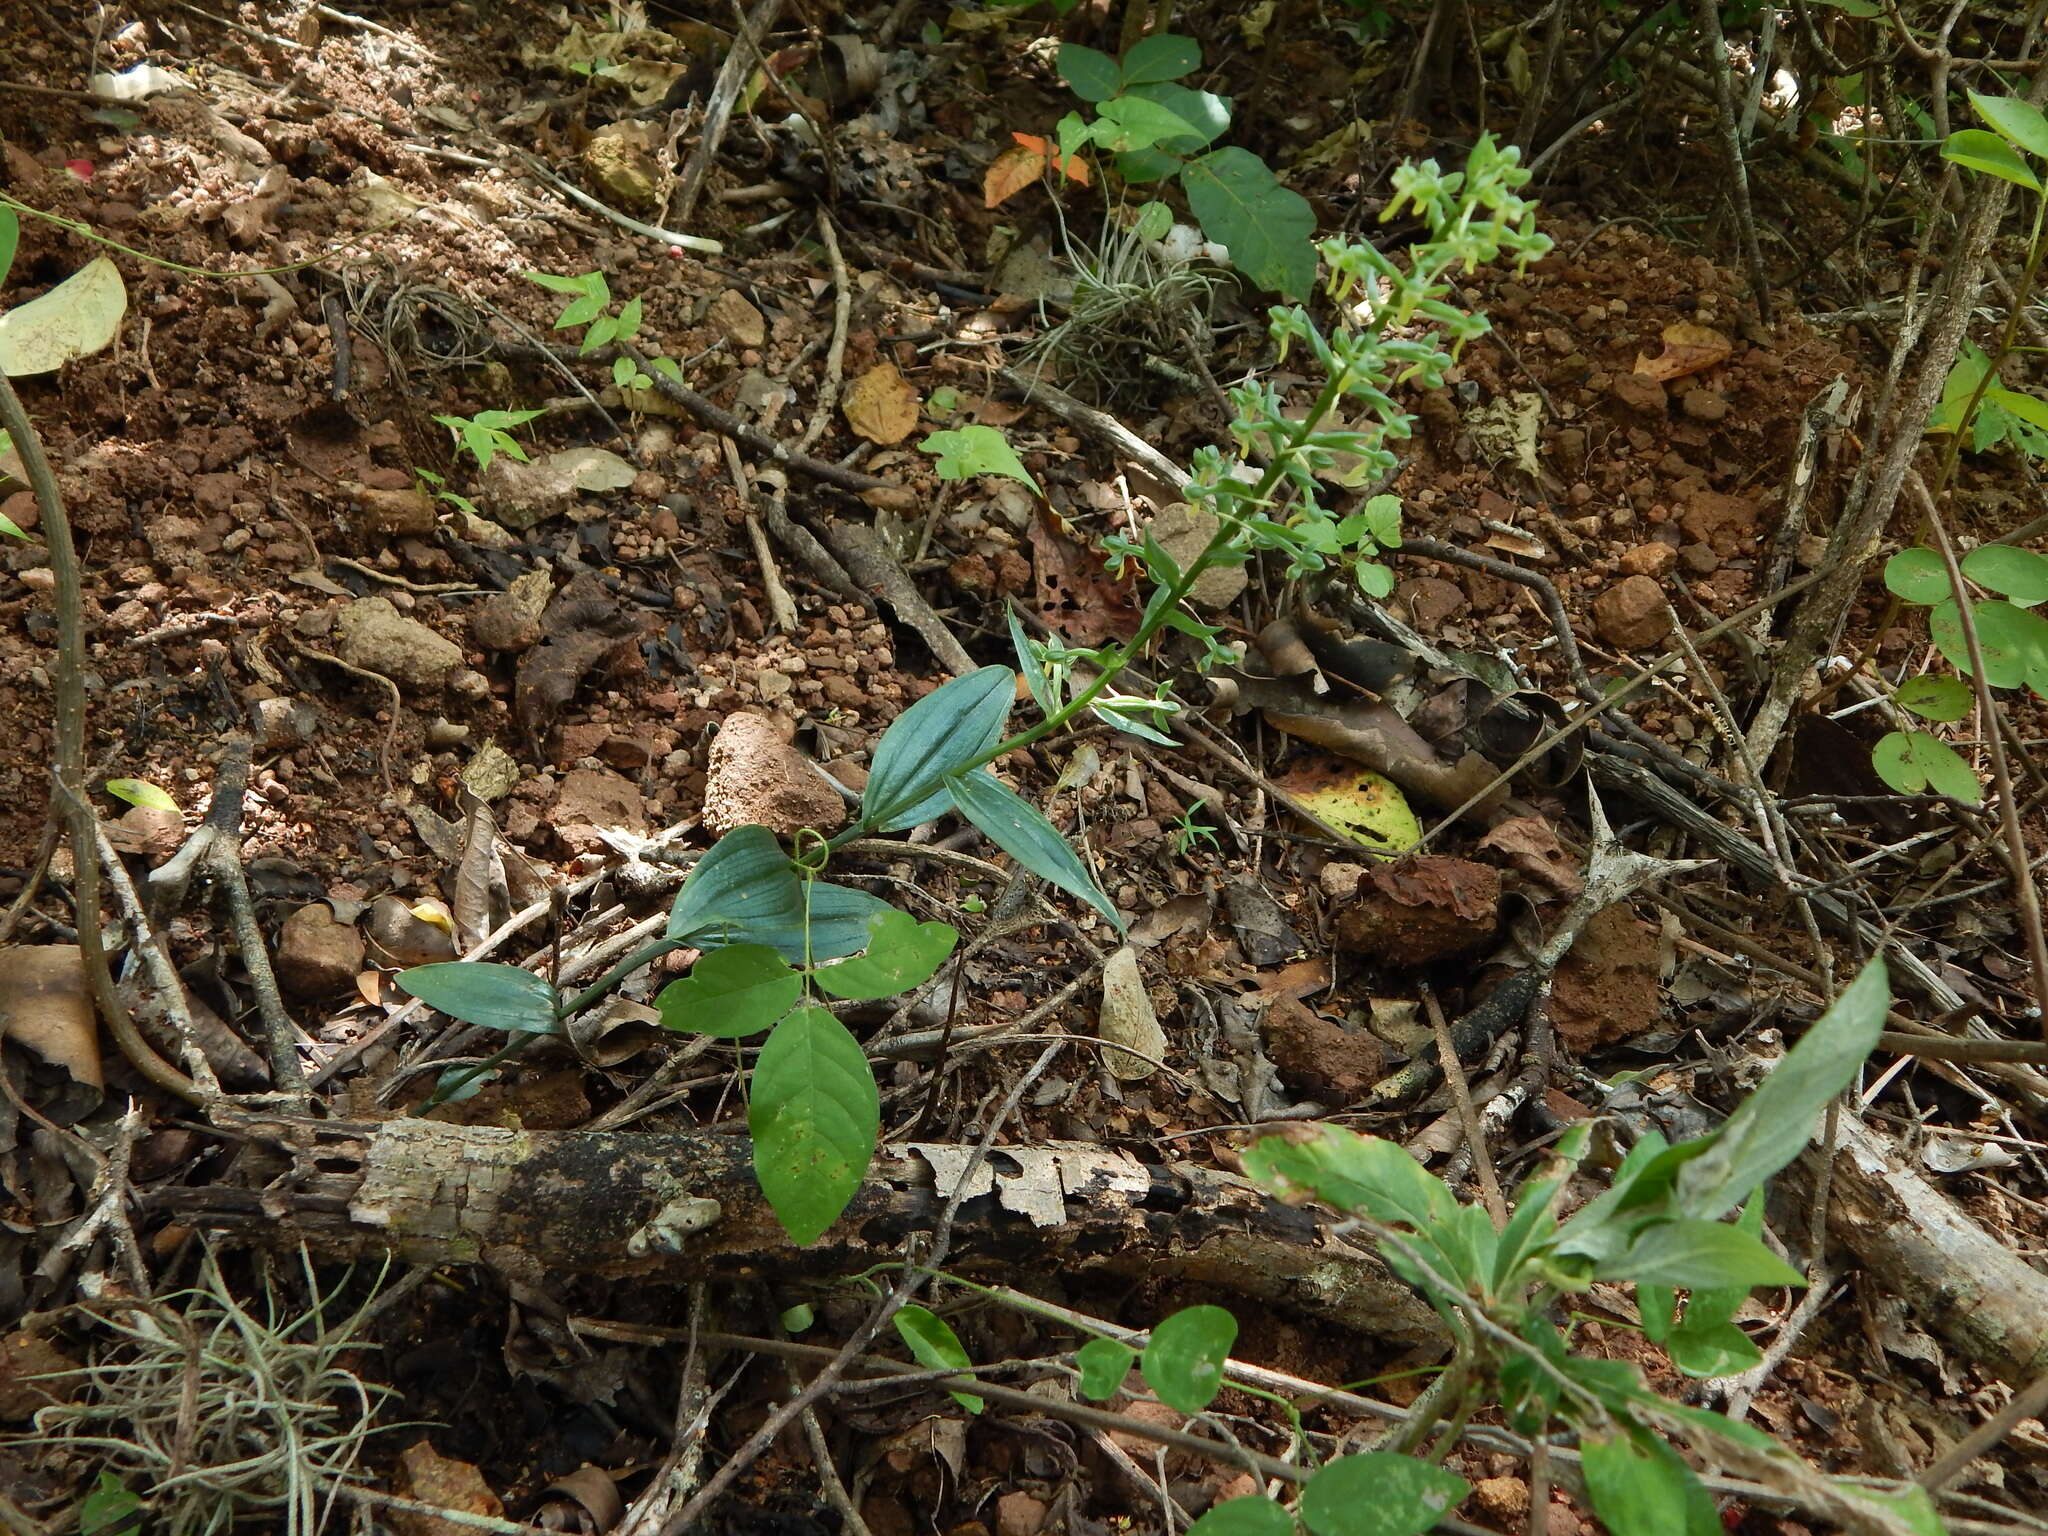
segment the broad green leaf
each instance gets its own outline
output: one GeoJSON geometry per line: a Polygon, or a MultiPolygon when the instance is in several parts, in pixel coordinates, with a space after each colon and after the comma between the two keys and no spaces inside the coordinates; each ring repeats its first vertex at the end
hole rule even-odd
{"type": "Polygon", "coordinates": [[[1234,1316],[1224,1307],[1204,1305],[1184,1308],[1155,1325],[1140,1362],[1145,1380],[1162,1401],[1186,1414],[1205,1410],[1224,1385],[1223,1369],[1239,1330],[1234,1316]]]}
{"type": "Polygon", "coordinates": [[[1836,1488],[1845,1495],[1877,1507],[1893,1522],[1918,1536],[1945,1536],[1946,1527],[1940,1517],[1926,1488],[1911,1485],[1886,1489],[1875,1489],[1855,1483],[1846,1478],[1832,1479],[1836,1488]]]}
{"type": "Polygon", "coordinates": [[[1675,1288],[1648,1283],[1637,1283],[1636,1299],[1639,1316],[1645,1336],[1655,1343],[1664,1344],[1676,1326],[1676,1293],[1675,1288]]]}
{"type": "MultiPolygon", "coordinates": [[[[2039,673],[2043,657],[2048,654],[2048,618],[2003,600],[1987,600],[1973,603],[1970,612],[1986,681],[1996,688],[2018,687],[2039,673]]],[[[1942,656],[1966,675],[1974,675],[1967,638],[1963,632],[1959,611],[1953,601],[1937,604],[1929,615],[1929,634],[1942,656]]]]}
{"type": "Polygon", "coordinates": [[[1037,492],[1037,484],[1000,431],[984,424],[971,424],[962,427],[932,432],[919,444],[922,451],[937,456],[936,471],[943,480],[959,480],[981,475],[997,475],[1015,480],[1037,492]]]}
{"type": "Polygon", "coordinates": [[[755,1063],[748,1117],[757,1180],[786,1232],[800,1247],[814,1241],[837,1219],[858,1190],[873,1155],[880,1124],[879,1095],[868,1063],[857,1041],[827,1010],[806,1006],[788,1015],[770,1034],[755,1063]]]}
{"type": "Polygon", "coordinates": [[[545,978],[515,966],[478,961],[437,963],[403,970],[397,979],[408,993],[433,1008],[468,1023],[510,1031],[547,1034],[558,1033],[558,995],[554,986],[545,978]]]}
{"type": "Polygon", "coordinates": [[[919,923],[913,916],[892,907],[875,914],[869,921],[869,938],[865,953],[812,971],[814,983],[830,996],[848,1000],[869,1000],[894,996],[918,986],[938,970],[958,942],[958,930],[939,922],[919,923]]]}
{"type": "Polygon", "coordinates": [[[1130,97],[1145,100],[1165,109],[1186,125],[1186,131],[1157,140],[1157,149],[1170,155],[1183,156],[1198,153],[1226,131],[1231,121],[1230,105],[1218,95],[1176,84],[1161,83],[1135,87],[1127,93],[1130,97]]]}
{"type": "Polygon", "coordinates": [[[1680,1209],[1690,1218],[1714,1222],[1761,1186],[1808,1144],[1823,1106],[1852,1082],[1881,1034],[1891,997],[1885,963],[1880,956],[1869,961],[1834,1002],[1752,1093],[1735,1108],[1703,1153],[1679,1168],[1674,1187],[1680,1209]]]}
{"type": "Polygon", "coordinates": [[[1881,738],[1872,750],[1872,766],[1883,781],[1899,793],[1914,794],[1928,791],[1974,804],[1982,799],[1981,785],[1966,761],[1949,746],[1926,732],[1891,732],[1881,738]]]}
{"type": "Polygon", "coordinates": [[[1187,163],[1180,177],[1191,208],[1206,235],[1228,247],[1233,265],[1253,283],[1293,299],[1305,299],[1315,284],[1317,257],[1312,241],[1316,215],[1304,197],[1283,186],[1264,162],[1247,150],[1232,145],[1187,163]]]}
{"type": "Polygon", "coordinates": [[[77,1509],[79,1536],[134,1536],[142,1530],[144,1507],[140,1498],[126,1487],[114,1472],[102,1470],[93,1489],[81,1501],[77,1509]]]}
{"type": "Polygon", "coordinates": [[[588,274],[582,293],[563,309],[555,323],[555,328],[569,328],[590,323],[610,306],[611,296],[607,280],[602,273],[588,274]]]}
{"type": "Polygon", "coordinates": [[[131,805],[155,808],[177,813],[179,809],[176,801],[167,791],[148,781],[131,778],[118,778],[106,781],[105,786],[107,793],[131,805]]]}
{"type": "MultiPolygon", "coordinates": [[[[973,1363],[955,1333],[945,1321],[927,1308],[913,1303],[904,1305],[893,1318],[894,1325],[918,1363],[931,1370],[938,1370],[969,1367],[973,1363]]],[[[972,1414],[980,1414],[985,1406],[984,1398],[966,1391],[952,1390],[950,1395],[972,1414]]]]}
{"type": "Polygon", "coordinates": [[[1169,33],[1160,33],[1143,38],[1124,53],[1121,62],[1121,81],[1125,88],[1153,83],[1177,80],[1199,67],[1201,60],[1201,47],[1193,38],[1169,33]]]}
{"type": "Polygon", "coordinates": [[[1978,115],[2009,143],[2038,157],[2048,158],[2048,120],[2038,108],[2020,98],[1987,96],[1971,90],[1968,97],[1978,115]]]}
{"type": "Polygon", "coordinates": [[[1742,1330],[1729,1322],[1718,1322],[1694,1327],[1689,1319],[1672,1332],[1665,1345],[1669,1357],[1681,1372],[1694,1378],[1707,1379],[1738,1374],[1762,1360],[1761,1352],[1742,1330]]]}
{"type": "Polygon", "coordinates": [[[1883,575],[1886,588],[1905,601],[1920,605],[1932,605],[1949,598],[1952,590],[1945,569],[1938,552],[1925,546],[1913,546],[1898,552],[1887,561],[1883,575]]]}
{"type": "Polygon", "coordinates": [[[1957,678],[1941,674],[1923,674],[1903,682],[1894,694],[1894,703],[1922,718],[1939,723],[1951,723],[1961,719],[1969,713],[1974,703],[1974,695],[1969,685],[1957,678]]]}
{"type": "Polygon", "coordinates": [[[1990,358],[1982,349],[1966,340],[1960,346],[1957,358],[1945,381],[1941,400],[1928,419],[1927,431],[1931,433],[1951,433],[1960,431],[1965,421],[1964,413],[1978,394],[1978,386],[1990,368],[1990,358]]]}
{"type": "Polygon", "coordinates": [[[734,828],[700,858],[675,900],[667,927],[667,938],[707,950],[733,944],[764,944],[792,962],[838,958],[861,949],[867,941],[867,921],[888,904],[867,893],[818,881],[810,885],[807,934],[805,888],[779,843],[765,827],[734,828]]]}
{"type": "Polygon", "coordinates": [[[804,977],[785,963],[773,948],[752,944],[738,944],[703,953],[688,975],[669,983],[656,999],[663,1028],[682,1033],[695,1033],[723,1039],[737,1039],[769,1029],[801,999],[804,977]]]}
{"type": "Polygon", "coordinates": [[[1105,101],[1117,93],[1123,82],[1122,72],[1116,61],[1100,51],[1080,45],[1063,43],[1058,50],[1056,68],[1061,79],[1084,101],[1094,103],[1105,101]]]}
{"type": "Polygon", "coordinates": [[[1154,201],[1145,204],[1140,210],[1133,227],[1139,238],[1149,241],[1162,240],[1170,231],[1173,221],[1172,208],[1165,203],[1154,201]]]}
{"type": "Polygon", "coordinates": [[[1106,134],[1098,127],[1096,139],[1104,148],[1116,153],[1129,153],[1155,148],[1174,140],[1184,140],[1194,135],[1195,129],[1187,120],[1164,106],[1137,95],[1122,95],[1105,102],[1100,107],[1100,123],[1110,125],[1112,131],[1106,134]]]}
{"type": "Polygon", "coordinates": [[[1213,1506],[1189,1527],[1186,1536],[1295,1536],[1297,1522],[1285,1507],[1259,1494],[1251,1494],[1230,1499],[1213,1506]]]}
{"type": "Polygon", "coordinates": [[[0,286],[4,286],[13,264],[19,241],[19,220],[15,210],[10,207],[0,207],[0,286]]]}
{"type": "Polygon", "coordinates": [[[1952,132],[1942,147],[1941,156],[1966,168],[1988,174],[2037,192],[2042,189],[2039,180],[2014,149],[1994,133],[1975,129],[1964,129],[1952,132]]]}
{"type": "Polygon", "coordinates": [[[1420,1536],[1458,1505],[1471,1490],[1464,1478],[1421,1460],[1391,1452],[1370,1451],[1339,1457],[1314,1474],[1303,1487],[1299,1507],[1302,1520],[1316,1536],[1420,1536]]]}
{"type": "Polygon", "coordinates": [[[815,1323],[815,1309],[808,1303],[800,1303],[785,1310],[781,1315],[780,1322],[785,1331],[792,1334],[800,1334],[808,1330],[815,1323]]]}
{"type": "Polygon", "coordinates": [[[2036,555],[2032,549],[2020,549],[2014,545],[1979,545],[1962,558],[1962,573],[1983,588],[1989,588],[2019,608],[2032,608],[2036,602],[2048,602],[2048,555],[2036,555]]]}
{"type": "Polygon", "coordinates": [[[1503,1295],[1511,1289],[1513,1277],[1530,1256],[1556,1232],[1557,1224],[1550,1210],[1551,1203],[1564,1181],[1560,1178],[1550,1178],[1532,1184],[1521,1191],[1516,1211],[1501,1232],[1496,1259],[1489,1289],[1503,1295]]]}
{"type": "Polygon", "coordinates": [[[1092,905],[1121,933],[1125,924],[1082,860],[1042,813],[988,773],[957,774],[944,781],[956,809],[1001,848],[1031,872],[1092,905]]]}
{"type": "Polygon", "coordinates": [[[2048,429],[2048,403],[2034,396],[1994,386],[1985,392],[1984,400],[1999,406],[2032,425],[2039,428],[2048,429]]]}
{"type": "Polygon", "coordinates": [[[1446,1186],[1398,1144],[1326,1124],[1262,1138],[1243,1155],[1247,1176],[1283,1198],[1309,1194],[1345,1213],[1361,1213],[1384,1224],[1402,1223],[1419,1230],[1449,1221],[1458,1204],[1446,1186]]]}
{"type": "Polygon", "coordinates": [[[1617,1436],[1611,1439],[1587,1438],[1582,1445],[1582,1472],[1594,1511],[1614,1536],[1721,1536],[1722,1528],[1712,1497],[1685,1462],[1665,1443],[1646,1434],[1617,1436]]]}
{"type": "Polygon", "coordinates": [[[1178,172],[1183,163],[1183,157],[1162,148],[1154,148],[1120,154],[1114,158],[1118,173],[1127,183],[1136,186],[1165,180],[1178,172]]]}
{"type": "Polygon", "coordinates": [[[1119,1341],[1096,1337],[1075,1351],[1075,1362],[1080,1374],[1078,1388],[1084,1397],[1099,1401],[1113,1397],[1120,1391],[1131,1367],[1137,1359],[1137,1351],[1119,1341]]]}
{"type": "Polygon", "coordinates": [[[937,814],[936,798],[946,781],[995,743],[1013,702],[1015,675],[1006,667],[990,666],[948,681],[903,711],[888,728],[875,748],[862,798],[862,827],[881,832],[901,830],[937,814]]]}
{"type": "Polygon", "coordinates": [[[1682,1219],[1653,1225],[1635,1239],[1617,1260],[1602,1268],[1605,1277],[1673,1287],[1752,1287],[1762,1285],[1804,1286],[1804,1277],[1763,1245],[1759,1238],[1732,1225],[1712,1220],[1682,1219]]]}
{"type": "Polygon", "coordinates": [[[638,373],[637,367],[629,357],[621,356],[615,359],[612,372],[615,385],[622,389],[633,383],[638,373]]]}
{"type": "Polygon", "coordinates": [[[17,378],[56,371],[69,361],[98,353],[114,341],[127,310],[127,292],[120,272],[111,259],[101,255],[40,296],[0,315],[0,371],[17,378]]]}

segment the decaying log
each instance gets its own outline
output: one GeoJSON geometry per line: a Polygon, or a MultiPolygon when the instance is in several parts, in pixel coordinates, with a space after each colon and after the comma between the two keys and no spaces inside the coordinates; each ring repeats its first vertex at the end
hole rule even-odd
{"type": "MultiPolygon", "coordinates": [[[[385,1256],[422,1264],[483,1262],[522,1276],[533,1271],[667,1279],[836,1277],[900,1258],[907,1234],[930,1227],[971,1156],[962,1146],[901,1145],[882,1148],[860,1193],[835,1227],[807,1249],[791,1245],[761,1196],[742,1136],[517,1131],[406,1119],[358,1124],[275,1119],[248,1126],[236,1184],[159,1188],[148,1204],[182,1224],[268,1245],[300,1244],[329,1257],[385,1256]]],[[[1097,1272],[1213,1285],[1230,1293],[1407,1346],[1445,1343],[1441,1321],[1371,1254],[1334,1235],[1328,1217],[1279,1203],[1239,1176],[1186,1164],[1151,1164],[1087,1143],[1055,1143],[993,1150],[959,1211],[948,1267],[963,1273],[1097,1272]]]]}
{"type": "MultiPolygon", "coordinates": [[[[1829,1191],[1829,1232],[1884,1289],[1910,1307],[1919,1323],[1963,1358],[2018,1388],[2048,1372],[2048,1279],[1964,1212],[1938,1187],[1911,1166],[1887,1141],[1844,1113],[1829,1191]]],[[[1817,1182],[1820,1153],[1810,1151],[1787,1173],[1794,1187],[1810,1199],[1817,1182]]]]}

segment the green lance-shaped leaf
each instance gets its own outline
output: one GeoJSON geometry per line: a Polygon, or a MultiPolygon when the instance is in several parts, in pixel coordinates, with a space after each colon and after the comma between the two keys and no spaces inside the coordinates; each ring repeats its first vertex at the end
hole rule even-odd
{"type": "Polygon", "coordinates": [[[883,735],[874,752],[862,800],[862,827],[879,832],[903,830],[943,810],[944,782],[995,744],[1013,701],[1015,676],[1007,667],[990,666],[948,681],[902,712],[883,735]]]}
{"type": "Polygon", "coordinates": [[[857,1041],[828,1011],[808,1006],[790,1013],[770,1034],[756,1061],[748,1116],[757,1180],[788,1235],[801,1246],[811,1243],[835,1221],[856,1194],[872,1158],[880,1124],[879,1095],[868,1063],[857,1041]]]}
{"type": "Polygon", "coordinates": [[[478,961],[437,963],[403,970],[397,979],[409,994],[446,1014],[469,1023],[509,1031],[550,1034],[558,1031],[558,993],[547,979],[515,966],[478,961]]]}
{"type": "Polygon", "coordinates": [[[1094,906],[1121,932],[1124,922],[1077,853],[1037,809],[987,773],[973,772],[948,778],[944,783],[956,809],[1007,853],[1033,873],[1094,906]]]}
{"type": "MultiPolygon", "coordinates": [[[[937,1370],[970,1367],[972,1361],[955,1333],[945,1321],[927,1308],[907,1303],[893,1318],[895,1328],[917,1361],[928,1369],[937,1370]]],[[[986,1403],[982,1397],[966,1391],[952,1390],[949,1395],[971,1413],[980,1414],[986,1403]]]]}

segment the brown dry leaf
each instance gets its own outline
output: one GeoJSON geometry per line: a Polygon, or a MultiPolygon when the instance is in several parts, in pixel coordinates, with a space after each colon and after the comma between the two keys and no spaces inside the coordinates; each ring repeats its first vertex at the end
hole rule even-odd
{"type": "Polygon", "coordinates": [[[1087,163],[1075,157],[1061,156],[1054,146],[1054,142],[1043,137],[1014,131],[1011,138],[1019,146],[1044,158],[1069,179],[1082,186],[1090,186],[1090,172],[1087,163]]]}
{"type": "Polygon", "coordinates": [[[1112,1049],[1104,1052],[1104,1062],[1114,1076],[1125,1081],[1138,1081],[1150,1076],[1166,1053],[1167,1042],[1139,970],[1135,950],[1127,944],[1112,955],[1104,967],[1098,1026],[1099,1037],[1113,1046],[1129,1046],[1131,1051],[1112,1049]]]}
{"type": "MultiPolygon", "coordinates": [[[[474,1465],[442,1456],[423,1438],[400,1455],[400,1467],[407,1497],[439,1508],[498,1519],[503,1513],[503,1506],[474,1465]]],[[[441,1518],[412,1511],[392,1509],[388,1514],[391,1525],[404,1536],[471,1536],[472,1528],[441,1518]]]]}
{"type": "Polygon", "coordinates": [[[1045,154],[1020,145],[1016,145],[1002,151],[989,165],[984,176],[984,208],[992,209],[1039,180],[1046,165],[1045,154]]]}
{"type": "Polygon", "coordinates": [[[1666,382],[1701,372],[1726,360],[1732,352],[1732,341],[1717,331],[1693,322],[1679,321],[1665,327],[1661,334],[1664,345],[1664,352],[1654,359],[1639,353],[1633,372],[1666,382]]]}
{"type": "Polygon", "coordinates": [[[75,1081],[97,1090],[105,1087],[97,1037],[95,1007],[88,989],[80,949],[74,945],[42,945],[0,949],[0,1037],[17,1039],[34,1054],[64,1069],[75,1081]]]}
{"type": "Polygon", "coordinates": [[[884,362],[862,374],[847,390],[841,406],[848,422],[862,436],[884,447],[901,442],[916,426],[921,406],[919,395],[893,364],[884,362]]]}
{"type": "Polygon", "coordinates": [[[1566,898],[1576,896],[1583,887],[1583,881],[1550,824],[1540,816],[1512,817],[1503,821],[1486,834],[1477,845],[1478,849],[1499,852],[1512,869],[1550,887],[1566,898]]]}
{"type": "Polygon", "coordinates": [[[1054,633],[1071,644],[1090,646],[1112,639],[1126,639],[1135,634],[1142,616],[1125,589],[1110,579],[1099,558],[1077,545],[1041,512],[1030,529],[1040,616],[1054,633]]]}

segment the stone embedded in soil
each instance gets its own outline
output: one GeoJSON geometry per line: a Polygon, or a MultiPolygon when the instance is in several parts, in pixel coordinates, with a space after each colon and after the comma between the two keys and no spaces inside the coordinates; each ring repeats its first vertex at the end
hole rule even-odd
{"type": "Polygon", "coordinates": [[[502,453],[494,457],[481,476],[477,501],[490,517],[507,527],[524,532],[549,519],[571,513],[582,494],[618,490],[630,486],[639,471],[620,456],[602,448],[582,447],[555,452],[525,463],[502,453]]]}
{"type": "Polygon", "coordinates": [[[1730,412],[1730,405],[1724,396],[1703,388],[1696,388],[1689,391],[1682,397],[1681,407],[1686,417],[1703,422],[1717,422],[1725,418],[1730,412]]]}
{"type": "Polygon", "coordinates": [[[258,700],[253,708],[257,749],[265,751],[287,751],[310,742],[318,732],[322,715],[317,706],[307,701],[283,697],[274,697],[258,700]]]}
{"type": "MultiPolygon", "coordinates": [[[[1162,548],[1184,568],[1195,560],[1214,537],[1218,523],[1216,516],[1196,511],[1184,502],[1176,502],[1163,509],[1151,522],[1151,532],[1162,548]]],[[[1235,565],[1221,565],[1202,572],[1187,595],[1197,608],[1214,611],[1231,605],[1244,591],[1248,582],[1247,565],[1242,561],[1235,565]]]]}
{"type": "Polygon", "coordinates": [[[996,1512],[996,1536],[1038,1536],[1045,1523],[1049,1508],[1046,1502],[1020,1490],[1001,1495],[997,1501],[996,1512]]]}
{"type": "Polygon", "coordinates": [[[1266,1050],[1287,1086],[1327,1105],[1356,1101],[1383,1075],[1384,1051],[1379,1039],[1364,1031],[1353,1033],[1283,994],[1268,1007],[1260,1023],[1266,1050]]]}
{"type": "Polygon", "coordinates": [[[1754,546],[1758,516],[1758,505],[1748,498],[1705,490],[1696,490],[1689,496],[1679,519],[1680,527],[1691,541],[1707,545],[1720,557],[1733,556],[1754,546]]]}
{"type": "Polygon", "coordinates": [[[1631,372],[1613,375],[1608,391],[1618,403],[1629,410],[1647,417],[1664,418],[1668,413],[1668,396],[1664,386],[1660,381],[1643,374],[1631,372]]]}
{"type": "Polygon", "coordinates": [[[653,123],[629,120],[609,124],[595,132],[582,155],[584,168],[609,203],[629,209],[650,210],[658,203],[662,175],[656,153],[661,141],[662,129],[653,123]]]}
{"type": "Polygon", "coordinates": [[[505,591],[493,594],[478,605],[471,617],[471,635],[481,649],[493,652],[517,652],[527,650],[543,637],[542,616],[552,592],[552,580],[547,570],[534,570],[515,578],[505,591]]]}
{"type": "Polygon", "coordinates": [[[1492,941],[1499,925],[1500,874],[1496,869],[1461,859],[1426,854],[1369,869],[1352,904],[1337,912],[1334,938],[1339,949],[1370,957],[1392,967],[1417,967],[1479,948],[1492,941]]]}
{"type": "Polygon", "coordinates": [[[760,312],[743,294],[733,289],[725,289],[713,302],[706,317],[709,324],[718,329],[734,347],[741,349],[757,349],[765,345],[767,334],[766,322],[760,312]]]}
{"type": "Polygon", "coordinates": [[[337,614],[335,624],[341,659],[417,691],[438,691],[463,664],[463,650],[422,622],[401,615],[386,598],[372,597],[352,601],[337,614]]]}
{"type": "Polygon", "coordinates": [[[317,902],[297,909],[282,923],[274,968],[282,987],[305,999],[330,995],[350,986],[365,964],[366,944],[355,926],[339,922],[326,902],[317,902]]]}
{"type": "Polygon", "coordinates": [[[645,832],[646,822],[643,797],[631,781],[607,769],[576,768],[562,778],[552,817],[559,837],[575,851],[601,851],[606,845],[591,830],[600,827],[645,832]]]}
{"type": "Polygon", "coordinates": [[[363,532],[388,537],[421,536],[433,533],[437,523],[436,503],[423,492],[416,489],[381,489],[366,485],[350,487],[359,509],[356,521],[363,532]]]}
{"type": "Polygon", "coordinates": [[[1625,576],[1659,577],[1669,572],[1677,563],[1677,551],[1673,546],[1653,541],[1638,545],[1626,551],[1619,557],[1618,566],[1625,576]]]}
{"type": "Polygon", "coordinates": [[[1559,1040],[1575,1055],[1630,1038],[1654,1027],[1662,1016],[1660,943],[1657,930],[1634,916],[1624,902],[1600,910],[1587,924],[1553,977],[1551,1019],[1559,1040]]]}
{"type": "Polygon", "coordinates": [[[706,829],[721,835],[741,825],[760,825],[786,837],[807,826],[828,833],[845,824],[846,806],[841,797],[767,717],[740,711],[726,717],[710,750],[702,816],[706,829]]]}
{"type": "Polygon", "coordinates": [[[1618,649],[1633,650],[1656,645],[1669,635],[1670,621],[1663,588],[1656,579],[1646,575],[1631,575],[1603,592],[1593,602],[1593,615],[1596,629],[1603,640],[1618,649]]]}

